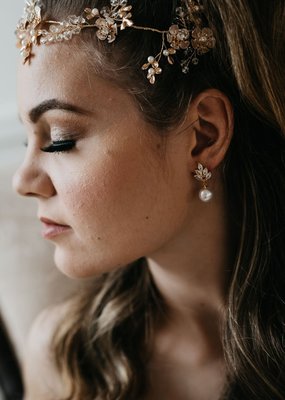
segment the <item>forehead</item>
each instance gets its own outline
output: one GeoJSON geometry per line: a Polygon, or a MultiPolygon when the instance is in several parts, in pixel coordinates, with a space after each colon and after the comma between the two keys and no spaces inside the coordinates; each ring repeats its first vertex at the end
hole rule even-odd
{"type": "Polygon", "coordinates": [[[50,99],[58,99],[64,102],[77,104],[84,108],[90,109],[90,105],[95,104],[102,107],[108,107],[112,105],[112,111],[123,104],[127,107],[134,104],[133,99],[128,95],[126,91],[107,81],[99,77],[91,67],[86,54],[78,45],[72,45],[69,43],[58,43],[49,45],[34,47],[32,60],[24,65],[20,59],[18,70],[17,83],[18,99],[20,114],[25,114],[40,103],[50,99]]]}

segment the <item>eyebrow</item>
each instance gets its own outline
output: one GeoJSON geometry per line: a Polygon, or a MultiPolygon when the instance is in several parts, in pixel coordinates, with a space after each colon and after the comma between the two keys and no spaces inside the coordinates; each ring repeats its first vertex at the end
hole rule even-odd
{"type": "Polygon", "coordinates": [[[74,105],[63,102],[57,99],[50,99],[44,101],[30,110],[29,114],[29,118],[31,122],[36,123],[44,113],[45,113],[52,110],[61,110],[78,114],[85,115],[90,114],[90,112],[79,107],[74,105]]]}

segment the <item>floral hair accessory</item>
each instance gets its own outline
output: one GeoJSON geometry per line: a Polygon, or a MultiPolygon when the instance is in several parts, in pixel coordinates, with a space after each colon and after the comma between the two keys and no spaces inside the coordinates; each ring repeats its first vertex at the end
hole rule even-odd
{"type": "Polygon", "coordinates": [[[25,63],[31,59],[33,46],[55,43],[72,39],[74,35],[79,35],[83,29],[91,28],[96,29],[96,35],[99,40],[111,43],[115,41],[120,31],[131,28],[139,30],[150,31],[161,35],[161,48],[157,54],[148,56],[146,63],[142,66],[142,70],[147,70],[147,78],[152,85],[156,82],[156,76],[162,73],[161,61],[164,57],[169,65],[173,65],[176,61],[180,62],[183,73],[188,73],[191,64],[197,65],[199,61],[198,56],[203,55],[215,47],[216,40],[211,29],[203,26],[202,17],[203,8],[198,0],[181,0],[180,5],[176,10],[176,17],[168,30],[161,30],[150,27],[135,25],[132,19],[132,6],[128,4],[128,0],[110,0],[110,6],[103,7],[100,11],[96,8],[86,8],[81,16],[68,16],[64,21],[51,21],[42,19],[42,8],[39,0],[26,0],[24,15],[19,21],[16,29],[17,43],[25,63]]]}

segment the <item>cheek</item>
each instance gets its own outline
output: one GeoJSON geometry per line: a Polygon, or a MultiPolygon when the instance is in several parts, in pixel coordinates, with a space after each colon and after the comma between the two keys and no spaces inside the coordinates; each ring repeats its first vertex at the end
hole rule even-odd
{"type": "MultiPolygon", "coordinates": [[[[79,166],[69,175],[69,180],[65,178],[64,189],[61,193],[64,206],[80,233],[84,227],[84,233],[89,232],[89,236],[100,235],[111,235],[120,233],[120,238],[124,233],[124,229],[138,230],[142,227],[160,225],[163,219],[167,221],[173,218],[173,214],[179,213],[179,209],[185,199],[184,195],[173,186],[173,182],[177,182],[176,178],[166,180],[163,171],[163,165],[157,160],[141,156],[142,151],[114,152],[110,151],[103,156],[93,157],[96,162],[92,162],[92,156],[85,158],[91,161],[79,166]]],[[[64,187],[59,183],[58,188],[64,187]]]]}
{"type": "Polygon", "coordinates": [[[124,152],[92,158],[97,162],[88,162],[79,165],[67,174],[63,174],[61,182],[58,182],[58,195],[59,205],[66,217],[64,221],[73,227],[74,233],[69,244],[58,246],[57,252],[58,265],[75,266],[76,270],[72,275],[78,275],[77,267],[82,266],[83,274],[91,275],[96,271],[106,271],[119,265],[125,265],[134,260],[152,253],[172,238],[181,228],[186,219],[188,207],[188,201],[187,186],[182,177],[174,173],[165,178],[163,171],[163,165],[158,166],[158,160],[147,160],[138,152],[124,152]]]}
{"type": "Polygon", "coordinates": [[[159,178],[155,169],[150,166],[146,167],[145,160],[140,159],[140,156],[121,153],[116,154],[109,152],[107,155],[96,157],[86,157],[90,161],[80,165],[59,181],[57,183],[59,197],[69,216],[73,219],[75,224],[82,223],[88,224],[88,221],[93,220],[102,226],[101,222],[110,229],[115,225],[117,220],[125,219],[126,221],[132,217],[133,211],[139,217],[140,210],[144,215],[144,209],[148,209],[153,202],[157,194],[156,191],[159,178]]]}

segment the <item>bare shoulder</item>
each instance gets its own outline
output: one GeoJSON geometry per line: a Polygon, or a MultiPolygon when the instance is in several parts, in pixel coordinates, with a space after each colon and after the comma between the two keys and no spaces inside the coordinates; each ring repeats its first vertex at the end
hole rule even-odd
{"type": "Polygon", "coordinates": [[[24,363],[25,400],[53,400],[65,396],[66,388],[61,380],[53,357],[52,346],[52,339],[57,327],[63,319],[69,307],[69,301],[56,306],[50,307],[42,311],[35,320],[30,331],[27,342],[27,346],[25,350],[24,363]]]}

